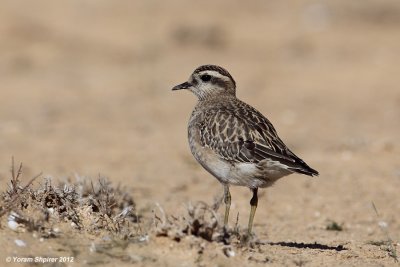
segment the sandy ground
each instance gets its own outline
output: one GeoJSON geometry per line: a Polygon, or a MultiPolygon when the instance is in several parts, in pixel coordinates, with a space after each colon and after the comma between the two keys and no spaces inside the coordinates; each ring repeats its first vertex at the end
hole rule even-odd
{"type": "MultiPolygon", "coordinates": [[[[238,97],[256,107],[272,121],[286,144],[321,174],[317,179],[294,174],[279,181],[274,187],[262,190],[254,228],[257,237],[268,242],[251,248],[231,247],[236,256],[226,257],[223,244],[189,236],[179,242],[149,233],[147,242],[108,249],[109,254],[90,250],[91,243],[97,237],[76,232],[56,238],[40,240],[37,234],[13,232],[2,220],[0,232],[0,243],[7,248],[0,251],[0,266],[8,256],[75,256],[75,262],[66,265],[75,266],[91,264],[157,266],[356,266],[397,266],[394,253],[400,254],[400,141],[400,91],[399,86],[400,38],[400,4],[397,0],[335,1],[253,1],[251,5],[238,1],[77,1],[2,1],[0,12],[0,191],[6,190],[10,177],[11,156],[24,163],[23,182],[42,171],[44,176],[59,180],[78,176],[96,180],[99,174],[124,187],[132,194],[139,212],[150,218],[159,203],[166,213],[181,217],[187,213],[187,204],[201,201],[211,204],[222,192],[221,186],[193,160],[187,144],[187,121],[196,100],[189,92],[170,92],[173,86],[186,80],[195,67],[209,63],[221,65],[228,69],[238,84],[238,97]],[[341,231],[326,230],[334,222],[341,226],[341,231]],[[19,248],[14,239],[24,240],[27,245],[19,248]],[[371,203],[376,205],[379,215],[375,213],[371,203]]],[[[231,227],[235,224],[237,214],[243,232],[247,222],[251,192],[245,188],[232,188],[231,227]]],[[[217,212],[221,221],[223,209],[217,212]]]]}

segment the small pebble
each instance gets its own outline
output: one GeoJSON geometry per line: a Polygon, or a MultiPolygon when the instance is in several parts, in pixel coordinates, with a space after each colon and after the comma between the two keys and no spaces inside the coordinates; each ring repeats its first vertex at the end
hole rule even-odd
{"type": "Polygon", "coordinates": [[[19,226],[20,225],[16,222],[12,220],[9,220],[8,222],[8,226],[11,230],[16,231],[19,226]]]}
{"type": "Polygon", "coordinates": [[[379,221],[378,224],[381,228],[387,228],[388,226],[387,222],[383,221],[379,221]]]}
{"type": "Polygon", "coordinates": [[[236,256],[235,255],[235,251],[231,249],[233,248],[229,247],[224,247],[223,250],[224,253],[228,258],[236,256]]]}
{"type": "Polygon", "coordinates": [[[24,241],[17,239],[16,238],[15,242],[17,246],[22,247],[26,247],[26,243],[24,241]]]}
{"type": "Polygon", "coordinates": [[[139,242],[148,242],[149,240],[149,236],[148,235],[144,235],[140,237],[139,238],[139,242]]]}

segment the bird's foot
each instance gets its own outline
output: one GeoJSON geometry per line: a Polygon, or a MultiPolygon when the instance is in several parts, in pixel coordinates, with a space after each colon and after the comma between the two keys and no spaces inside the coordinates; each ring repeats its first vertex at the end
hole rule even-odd
{"type": "Polygon", "coordinates": [[[241,245],[243,246],[247,246],[251,247],[255,245],[259,240],[255,234],[247,232],[241,236],[240,241],[241,245]]]}

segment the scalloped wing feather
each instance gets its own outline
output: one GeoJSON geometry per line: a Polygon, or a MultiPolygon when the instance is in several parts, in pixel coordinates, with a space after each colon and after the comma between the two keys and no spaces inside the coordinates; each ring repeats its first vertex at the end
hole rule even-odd
{"type": "Polygon", "coordinates": [[[222,158],[233,163],[253,163],[257,164],[262,168],[263,164],[263,160],[271,160],[276,161],[287,167],[288,170],[309,175],[317,175],[318,173],[307,165],[307,164],[290,151],[279,137],[272,124],[259,112],[252,107],[238,100],[233,103],[207,110],[199,124],[202,145],[210,148],[222,158]]]}

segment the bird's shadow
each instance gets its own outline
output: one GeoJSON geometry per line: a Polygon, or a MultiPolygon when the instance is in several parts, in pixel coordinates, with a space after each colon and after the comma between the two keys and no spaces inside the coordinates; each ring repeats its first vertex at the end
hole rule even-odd
{"type": "Polygon", "coordinates": [[[317,243],[318,242],[312,243],[306,243],[300,242],[302,243],[294,242],[267,242],[259,241],[258,244],[263,245],[281,246],[302,249],[308,249],[327,250],[332,250],[339,251],[348,250],[343,245],[333,246],[326,245],[317,243]]]}

